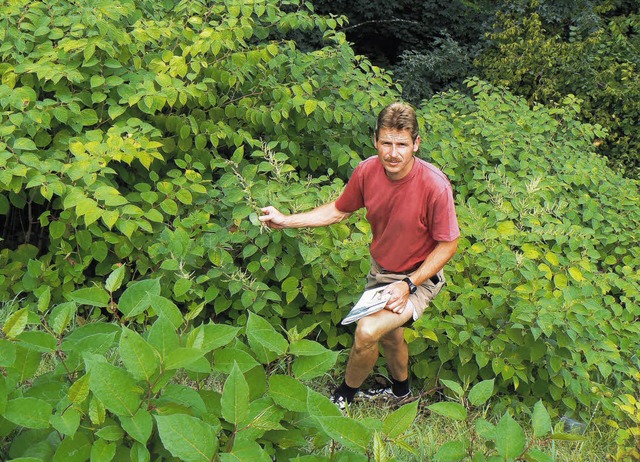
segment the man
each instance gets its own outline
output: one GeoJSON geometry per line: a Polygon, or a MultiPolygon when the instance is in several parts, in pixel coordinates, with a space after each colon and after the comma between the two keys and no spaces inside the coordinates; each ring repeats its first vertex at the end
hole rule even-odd
{"type": "Polygon", "coordinates": [[[367,398],[386,397],[404,398],[410,395],[408,363],[408,347],[404,339],[403,326],[411,320],[417,320],[445,283],[442,268],[456,253],[459,230],[450,183],[444,174],[434,166],[413,156],[421,146],[416,113],[412,107],[403,103],[392,103],[379,113],[374,135],[374,144],[378,154],[361,162],[354,171],[342,194],[336,201],[322,205],[308,212],[285,215],[271,206],[263,208],[260,220],[274,229],[325,226],[342,221],[363,206],[367,211],[366,217],[371,225],[373,237],[370,249],[371,269],[368,275],[366,288],[389,284],[385,291],[391,295],[384,309],[359,320],[342,384],[335,390],[331,398],[341,409],[353,401],[355,394],[375,365],[381,344],[393,386],[373,389],[361,392],[367,398]]]}

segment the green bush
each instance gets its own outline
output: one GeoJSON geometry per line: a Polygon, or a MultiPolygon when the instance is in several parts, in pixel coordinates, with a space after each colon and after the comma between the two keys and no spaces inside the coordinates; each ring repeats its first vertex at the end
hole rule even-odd
{"type": "MultiPolygon", "coordinates": [[[[389,76],[353,54],[333,19],[316,16],[306,3],[265,1],[250,4],[189,2],[173,5],[94,2],[84,4],[23,2],[0,6],[2,31],[0,105],[0,212],[7,222],[0,258],[0,301],[6,306],[2,366],[8,375],[0,395],[12,401],[50,390],[50,379],[65,393],[85,373],[103,369],[123,378],[138,406],[150,403],[173,376],[164,374],[156,389],[149,382],[160,366],[141,379],[129,365],[122,338],[139,344],[153,366],[157,354],[142,345],[172,323],[172,345],[197,351],[179,349],[173,365],[195,374],[224,373],[244,387],[226,352],[218,354],[196,338],[208,329],[240,329],[231,350],[243,375],[260,376],[259,384],[290,355],[314,358],[290,363],[291,373],[302,381],[332,366],[337,349],[351,345],[351,331],[337,324],[359,293],[368,264],[369,228],[362,213],[328,229],[268,231],[257,220],[258,207],[272,204],[286,211],[302,211],[337,197],[352,167],[371,152],[369,130],[380,107],[399,95],[389,76]],[[287,36],[298,31],[323,32],[326,47],[303,53],[287,36]],[[43,352],[53,356],[54,369],[34,391],[43,352]],[[301,342],[297,354],[281,331],[301,342]],[[86,347],[93,356],[72,355],[76,343],[78,352],[86,347]],[[324,348],[304,344],[310,335],[324,348]]],[[[461,381],[464,387],[494,379],[497,412],[511,401],[532,405],[542,399],[557,412],[567,409],[585,416],[600,406],[608,415],[620,411],[610,395],[637,392],[639,332],[638,184],[614,174],[594,151],[593,140],[605,136],[602,126],[578,123],[579,103],[570,97],[553,109],[535,106],[500,89],[472,79],[473,98],[453,92],[435,96],[420,109],[424,155],[452,179],[462,232],[459,253],[448,267],[449,286],[408,334],[415,387],[430,386],[438,380],[461,381]]],[[[81,400],[77,412],[101,413],[99,402],[108,407],[108,418],[135,417],[130,406],[107,405],[99,380],[87,378],[96,402],[81,400]]],[[[226,425],[211,422],[187,424],[232,436],[237,419],[226,413],[226,425]]],[[[70,404],[37,395],[50,405],[43,408],[39,426],[70,404]]],[[[28,401],[11,408],[5,435],[17,425],[47,433],[14,418],[28,401]]],[[[83,428],[79,437],[62,432],[64,446],[94,440],[83,428]]],[[[155,419],[150,426],[161,435],[171,422],[155,419]]],[[[338,435],[329,420],[321,424],[324,437],[338,435]]],[[[356,427],[362,444],[369,443],[369,430],[356,427]]],[[[264,395],[250,390],[253,401],[264,395]]]]}

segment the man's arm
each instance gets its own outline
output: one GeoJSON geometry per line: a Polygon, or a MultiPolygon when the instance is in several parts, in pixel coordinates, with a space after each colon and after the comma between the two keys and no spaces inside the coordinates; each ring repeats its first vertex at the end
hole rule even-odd
{"type": "Polygon", "coordinates": [[[288,228],[315,227],[325,226],[337,223],[349,217],[351,214],[338,210],[335,205],[335,201],[320,206],[310,211],[306,212],[289,215],[285,215],[272,206],[269,206],[261,209],[264,215],[260,216],[259,220],[269,227],[277,229],[288,228]]]}
{"type": "MultiPolygon", "coordinates": [[[[453,241],[439,241],[435,248],[424,261],[418,269],[408,276],[415,285],[419,286],[427,280],[437,274],[444,266],[455,254],[457,250],[458,238],[453,241]]],[[[385,308],[397,313],[401,313],[405,307],[410,295],[408,286],[403,280],[390,285],[387,291],[391,292],[392,295],[385,308]]]]}

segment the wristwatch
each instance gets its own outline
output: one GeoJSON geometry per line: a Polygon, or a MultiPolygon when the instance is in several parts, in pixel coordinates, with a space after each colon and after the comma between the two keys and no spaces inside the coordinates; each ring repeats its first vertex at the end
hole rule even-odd
{"type": "Polygon", "coordinates": [[[405,277],[402,281],[406,283],[409,287],[409,290],[410,294],[414,294],[417,290],[417,286],[413,283],[409,277],[405,277]]]}

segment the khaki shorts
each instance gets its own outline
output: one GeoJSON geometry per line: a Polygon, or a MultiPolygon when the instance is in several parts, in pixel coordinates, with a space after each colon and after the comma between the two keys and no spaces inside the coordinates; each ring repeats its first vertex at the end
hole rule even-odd
{"type": "MultiPolygon", "coordinates": [[[[429,304],[440,291],[446,282],[443,271],[444,270],[440,270],[437,275],[418,286],[416,293],[409,296],[409,301],[413,307],[413,319],[414,321],[420,318],[429,304]]],[[[380,266],[375,260],[371,259],[371,268],[367,276],[366,290],[372,288],[403,280],[409,274],[395,273],[389,272],[380,266]]]]}

